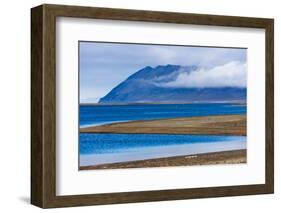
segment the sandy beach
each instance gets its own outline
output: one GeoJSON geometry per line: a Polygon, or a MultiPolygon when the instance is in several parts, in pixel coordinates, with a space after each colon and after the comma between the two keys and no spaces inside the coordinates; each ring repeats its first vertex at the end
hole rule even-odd
{"type": "Polygon", "coordinates": [[[115,163],[105,164],[93,166],[83,166],[78,169],[82,170],[103,169],[109,169],[132,168],[137,168],[160,167],[184,166],[204,165],[225,164],[233,164],[246,163],[246,151],[244,148],[243,150],[227,151],[210,153],[193,155],[187,155],[183,156],[171,157],[152,159],[135,161],[115,163]]]}
{"type": "Polygon", "coordinates": [[[95,126],[90,127],[80,128],[80,133],[119,133],[136,134],[140,133],[145,134],[185,134],[208,135],[233,135],[246,136],[246,115],[222,115],[220,116],[211,116],[189,117],[167,119],[163,119],[142,121],[133,121],[95,126]]]}

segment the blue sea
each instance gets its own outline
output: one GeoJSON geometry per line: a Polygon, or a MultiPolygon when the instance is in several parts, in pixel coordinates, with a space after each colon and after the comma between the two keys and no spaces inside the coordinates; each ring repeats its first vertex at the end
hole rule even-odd
{"type": "Polygon", "coordinates": [[[80,105],[80,127],[99,125],[120,122],[136,120],[149,120],[165,118],[187,117],[198,116],[218,115],[237,114],[246,114],[246,106],[239,104],[228,104],[214,103],[210,104],[206,103],[207,104],[163,104],[123,105],[80,105]]]}
{"type": "MultiPolygon", "coordinates": [[[[203,135],[184,135],[162,134],[130,134],[80,133],[80,142],[79,146],[80,150],[80,166],[93,165],[97,165],[107,163],[123,162],[137,160],[195,154],[222,151],[242,149],[246,149],[246,137],[242,136],[225,136],[203,135]]],[[[93,126],[137,120],[151,120],[155,119],[200,116],[236,114],[246,114],[246,106],[241,104],[219,103],[204,104],[162,104],[110,105],[80,105],[80,127],[93,126]]]]}

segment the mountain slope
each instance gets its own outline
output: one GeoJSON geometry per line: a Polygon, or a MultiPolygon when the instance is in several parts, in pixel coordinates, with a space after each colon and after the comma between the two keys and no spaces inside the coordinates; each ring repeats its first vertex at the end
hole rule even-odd
{"type": "Polygon", "coordinates": [[[158,66],[154,68],[150,67],[146,67],[138,71],[129,77],[110,91],[107,95],[100,99],[99,103],[117,104],[120,103],[134,103],[157,102],[161,103],[178,102],[192,102],[199,101],[197,102],[226,101],[246,101],[246,88],[234,87],[217,87],[207,88],[169,87],[165,86],[165,83],[174,82],[181,73],[189,74],[198,70],[198,67],[194,66],[165,65],[167,66],[158,66]]]}

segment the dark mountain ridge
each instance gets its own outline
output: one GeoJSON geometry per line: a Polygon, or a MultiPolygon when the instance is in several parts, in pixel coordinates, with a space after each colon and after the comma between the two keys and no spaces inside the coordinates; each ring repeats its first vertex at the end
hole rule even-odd
{"type": "Polygon", "coordinates": [[[154,68],[148,66],[138,71],[130,76],[114,88],[105,96],[99,100],[99,103],[104,104],[115,104],[138,103],[150,103],[154,102],[161,103],[173,103],[196,102],[233,102],[237,101],[242,102],[246,101],[246,88],[234,87],[213,87],[209,88],[205,87],[204,88],[180,87],[170,87],[162,86],[166,83],[175,81],[180,73],[184,73],[189,74],[198,70],[198,66],[189,66],[169,65],[163,66],[161,65],[154,68]]]}

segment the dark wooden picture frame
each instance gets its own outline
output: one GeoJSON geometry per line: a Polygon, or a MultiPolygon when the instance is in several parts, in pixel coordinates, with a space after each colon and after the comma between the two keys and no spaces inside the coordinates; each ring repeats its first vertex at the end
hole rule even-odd
{"type": "Polygon", "coordinates": [[[260,194],[274,193],[274,30],[274,19],[208,15],[132,10],[86,7],[55,5],[42,5],[31,9],[31,115],[31,204],[44,208],[75,206],[108,204],[141,202],[185,199],[260,194]],[[166,190],[111,193],[79,195],[59,196],[56,195],[56,66],[56,17],[88,18],[118,20],[186,24],[238,27],[257,28],[265,29],[266,38],[266,59],[266,139],[265,137],[266,145],[265,154],[266,158],[265,179],[265,184],[215,187],[184,189],[174,189],[166,190]]]}

